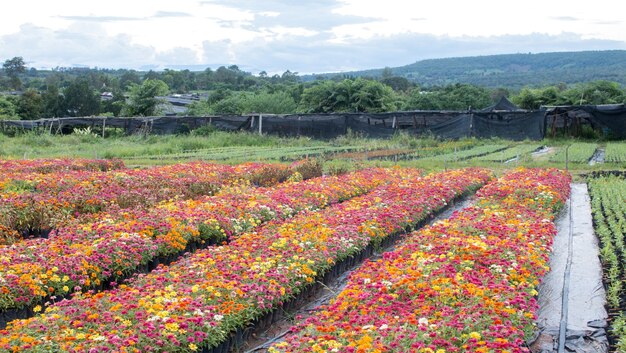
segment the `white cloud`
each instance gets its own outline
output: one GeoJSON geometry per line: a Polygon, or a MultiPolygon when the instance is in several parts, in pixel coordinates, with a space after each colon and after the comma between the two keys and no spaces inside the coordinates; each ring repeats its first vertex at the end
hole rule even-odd
{"type": "Polygon", "coordinates": [[[77,64],[105,67],[155,67],[189,65],[218,65],[237,64],[245,68],[278,72],[288,69],[301,72],[319,72],[401,65],[423,58],[515,52],[624,48],[626,41],[626,22],[621,11],[606,11],[615,4],[608,0],[596,0],[592,6],[582,0],[558,1],[529,0],[513,4],[493,0],[412,2],[404,0],[319,0],[303,2],[288,0],[177,0],[108,0],[104,6],[102,2],[61,0],[45,2],[29,0],[12,3],[11,10],[0,13],[0,59],[21,55],[34,66],[66,66],[77,64]]]}

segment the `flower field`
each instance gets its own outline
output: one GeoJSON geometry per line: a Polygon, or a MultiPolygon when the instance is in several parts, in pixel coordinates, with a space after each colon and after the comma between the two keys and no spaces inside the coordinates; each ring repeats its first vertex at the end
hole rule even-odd
{"type": "Polygon", "coordinates": [[[626,313],[623,311],[626,303],[626,286],[625,279],[626,269],[624,265],[626,257],[626,178],[615,176],[606,177],[590,178],[588,182],[592,204],[592,211],[596,233],[600,241],[600,256],[604,269],[604,277],[607,290],[607,298],[609,313],[613,320],[611,320],[612,336],[618,352],[626,351],[626,313]]]}
{"type": "Polygon", "coordinates": [[[294,329],[296,333],[270,348],[270,352],[509,352],[528,352],[525,343],[533,331],[537,304],[535,299],[537,285],[547,270],[548,257],[556,230],[553,220],[554,215],[568,197],[570,175],[554,170],[520,169],[509,173],[479,190],[476,204],[454,214],[451,218],[410,234],[402,245],[375,262],[368,262],[352,274],[346,288],[328,305],[294,329]]]}
{"type": "MultiPolygon", "coordinates": [[[[282,220],[301,212],[317,210],[367,192],[382,184],[396,180],[397,171],[389,169],[370,169],[339,176],[320,177],[299,182],[283,184],[272,188],[254,188],[247,185],[241,185],[225,188],[217,195],[198,199],[165,202],[150,210],[136,209],[130,211],[99,215],[91,222],[81,222],[69,225],[52,232],[48,238],[24,240],[11,246],[0,247],[0,273],[5,274],[0,293],[0,310],[31,308],[52,296],[64,296],[71,292],[98,288],[110,281],[116,281],[124,277],[156,259],[165,259],[177,256],[191,244],[196,245],[220,243],[271,220],[282,220]]],[[[412,170],[405,173],[404,177],[419,178],[421,171],[412,170]]]]}
{"type": "Polygon", "coordinates": [[[37,173],[44,174],[53,172],[75,170],[98,171],[109,171],[124,168],[124,164],[120,159],[112,160],[106,160],[100,159],[96,160],[82,159],[34,159],[32,160],[0,160],[0,176],[4,177],[6,173],[37,173]]]}
{"type": "MultiPolygon", "coordinates": [[[[75,218],[100,212],[110,213],[124,209],[149,208],[164,200],[196,198],[200,196],[213,194],[223,186],[247,180],[266,185],[271,185],[287,179],[294,171],[286,166],[252,163],[232,166],[198,162],[136,170],[124,169],[114,163],[110,166],[118,169],[104,172],[90,170],[92,164],[86,161],[82,164],[74,163],[83,169],[76,167],[61,168],[54,164],[43,164],[49,169],[32,167],[17,167],[15,171],[5,170],[0,174],[0,244],[18,241],[22,235],[47,235],[49,231],[75,218]],[[42,169],[49,172],[41,173],[42,169]]],[[[108,164],[94,164],[100,168],[108,168],[108,164]]]]}
{"type": "MultiPolygon", "coordinates": [[[[77,293],[71,300],[64,300],[47,307],[43,313],[29,319],[11,321],[5,330],[0,330],[0,351],[41,352],[59,351],[78,352],[192,352],[212,349],[230,341],[232,332],[243,329],[255,320],[261,318],[301,292],[336,264],[356,255],[368,246],[421,221],[459,195],[477,188],[492,178],[489,170],[471,168],[419,177],[419,171],[408,169],[389,169],[377,172],[384,181],[367,193],[317,211],[304,212],[287,219],[278,218],[234,238],[227,244],[198,250],[166,266],[161,266],[147,274],[139,275],[127,283],[112,289],[99,292],[77,293]]],[[[358,183],[378,179],[365,175],[358,183]]],[[[553,195],[547,190],[543,200],[553,195]]],[[[354,196],[354,189],[345,194],[354,196]]]]}

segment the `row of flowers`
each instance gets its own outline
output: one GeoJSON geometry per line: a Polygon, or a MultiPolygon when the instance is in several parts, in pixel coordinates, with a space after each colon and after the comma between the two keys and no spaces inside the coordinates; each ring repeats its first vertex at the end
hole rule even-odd
{"type": "Polygon", "coordinates": [[[399,178],[380,186],[371,192],[320,211],[302,214],[283,222],[271,222],[255,232],[247,232],[226,245],[200,250],[168,266],[160,267],[146,275],[140,275],[129,283],[107,292],[78,294],[73,298],[48,307],[45,313],[30,319],[11,321],[6,330],[0,330],[0,351],[131,352],[193,352],[216,346],[228,340],[232,332],[243,327],[273,310],[302,291],[335,264],[360,252],[370,244],[423,220],[457,196],[480,186],[492,176],[490,171],[479,169],[453,171],[416,178],[414,170],[398,169],[399,178]]]}
{"type": "MultiPolygon", "coordinates": [[[[166,202],[153,209],[147,210],[137,209],[123,213],[102,215],[92,222],[74,224],[52,232],[47,239],[28,239],[10,246],[0,248],[0,310],[28,307],[41,303],[48,296],[63,296],[75,291],[100,287],[103,283],[125,277],[155,259],[162,259],[167,256],[177,256],[191,244],[216,244],[257,227],[261,224],[273,220],[282,220],[304,211],[316,210],[367,192],[383,183],[396,181],[400,178],[399,171],[391,169],[368,169],[340,176],[319,177],[299,182],[281,184],[273,188],[238,186],[225,188],[218,195],[192,200],[166,202]]],[[[420,173],[417,169],[401,175],[418,178],[420,173]]]]}
{"type": "Polygon", "coordinates": [[[285,165],[273,165],[253,163],[232,166],[199,162],[194,162],[175,165],[133,170],[117,170],[106,172],[95,172],[86,170],[53,172],[45,174],[35,173],[19,173],[7,176],[0,186],[0,244],[21,239],[20,235],[47,234],[50,230],[75,218],[99,212],[110,213],[125,209],[140,208],[146,209],[164,200],[180,198],[185,199],[214,194],[224,185],[252,180],[265,185],[269,185],[286,180],[295,170],[285,165]]]}
{"type": "Polygon", "coordinates": [[[97,159],[65,158],[63,159],[41,159],[19,160],[0,160],[0,180],[7,174],[26,173],[40,173],[42,174],[61,171],[76,170],[107,171],[126,168],[123,161],[118,159],[97,159]]]}
{"type": "Polygon", "coordinates": [[[518,169],[480,189],[475,205],[454,213],[452,217],[412,233],[401,246],[374,262],[368,262],[352,274],[346,287],[335,299],[292,329],[293,334],[270,348],[269,352],[426,352],[432,353],[459,352],[529,352],[526,343],[535,330],[537,285],[548,269],[547,265],[552,242],[556,232],[553,217],[569,195],[570,175],[556,170],[518,169]]]}

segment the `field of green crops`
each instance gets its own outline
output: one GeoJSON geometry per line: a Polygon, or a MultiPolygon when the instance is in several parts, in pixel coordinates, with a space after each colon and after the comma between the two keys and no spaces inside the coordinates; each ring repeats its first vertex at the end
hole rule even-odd
{"type": "Polygon", "coordinates": [[[626,178],[615,176],[592,178],[589,181],[590,194],[592,198],[592,210],[595,226],[595,231],[600,241],[601,248],[600,253],[603,266],[607,292],[607,298],[615,349],[620,352],[626,351],[626,312],[624,308],[626,304],[626,283],[625,279],[626,269],[626,214],[626,178]]]}

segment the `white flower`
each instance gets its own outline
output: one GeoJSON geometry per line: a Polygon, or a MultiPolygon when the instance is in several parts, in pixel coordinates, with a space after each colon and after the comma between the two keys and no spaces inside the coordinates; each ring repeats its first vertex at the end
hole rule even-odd
{"type": "Polygon", "coordinates": [[[423,317],[419,319],[418,322],[419,325],[428,325],[428,319],[423,317]]]}
{"type": "Polygon", "coordinates": [[[217,321],[221,321],[223,319],[223,315],[215,314],[213,317],[214,320],[217,321]]]}

